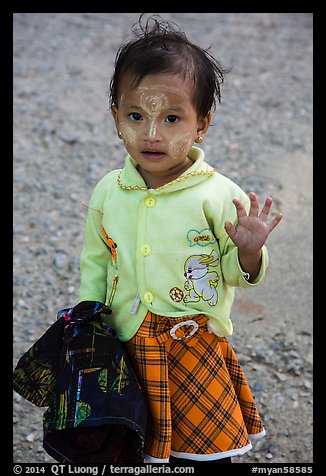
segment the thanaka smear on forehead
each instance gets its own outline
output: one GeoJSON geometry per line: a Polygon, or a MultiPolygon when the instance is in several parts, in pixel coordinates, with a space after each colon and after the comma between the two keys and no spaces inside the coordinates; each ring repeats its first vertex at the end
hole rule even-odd
{"type": "MultiPolygon", "coordinates": [[[[181,97],[184,99],[189,99],[189,95],[182,90],[178,88],[171,86],[166,86],[158,85],[154,84],[150,86],[138,86],[135,88],[130,87],[131,90],[137,90],[140,94],[143,101],[146,95],[150,99],[150,91],[156,91],[152,96],[153,98],[159,96],[166,99],[166,103],[170,105],[168,106],[173,108],[174,104],[169,104],[166,95],[163,93],[171,93],[181,97]],[[159,88],[162,92],[156,92],[159,88]]],[[[124,93],[121,93],[119,102],[118,103],[119,107],[125,97],[124,93]]]]}
{"type": "Polygon", "coordinates": [[[169,103],[167,98],[164,93],[160,94],[154,94],[154,95],[142,92],[139,99],[139,104],[142,109],[150,116],[154,118],[158,116],[164,111],[168,109],[169,103]]]}

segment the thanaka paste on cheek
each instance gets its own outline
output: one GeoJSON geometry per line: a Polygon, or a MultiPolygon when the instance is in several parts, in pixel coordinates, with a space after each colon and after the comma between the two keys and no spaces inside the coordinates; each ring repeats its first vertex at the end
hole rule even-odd
{"type": "Polygon", "coordinates": [[[190,133],[186,133],[173,138],[172,138],[168,144],[168,152],[171,157],[176,159],[181,155],[179,154],[183,154],[186,156],[191,148],[193,141],[190,133]]]}
{"type": "Polygon", "coordinates": [[[126,123],[120,121],[119,128],[121,135],[121,137],[126,146],[130,144],[135,144],[136,142],[136,131],[130,126],[126,123]]]}

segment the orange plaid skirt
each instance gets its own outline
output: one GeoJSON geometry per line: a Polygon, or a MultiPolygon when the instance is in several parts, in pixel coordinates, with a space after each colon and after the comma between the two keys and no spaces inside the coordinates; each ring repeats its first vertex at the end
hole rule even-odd
{"type": "Polygon", "coordinates": [[[188,316],[181,318],[162,317],[149,312],[135,336],[123,344],[137,374],[148,402],[150,420],[145,443],[145,452],[149,461],[168,461],[170,454],[177,457],[203,461],[223,458],[242,454],[252,448],[250,440],[264,436],[265,432],[245,376],[233,349],[227,340],[209,332],[207,328],[208,317],[204,315],[188,316]]]}

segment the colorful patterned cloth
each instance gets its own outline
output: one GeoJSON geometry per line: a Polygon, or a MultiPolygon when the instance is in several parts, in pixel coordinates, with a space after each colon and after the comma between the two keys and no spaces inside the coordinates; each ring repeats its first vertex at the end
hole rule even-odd
{"type": "Polygon", "coordinates": [[[43,419],[43,444],[46,451],[59,462],[88,463],[115,463],[130,464],[142,462],[147,419],[147,411],[142,392],[133,370],[121,345],[112,331],[103,324],[101,314],[111,312],[99,302],[87,302],[78,307],[65,309],[58,313],[58,319],[48,330],[20,359],[14,371],[14,389],[22,396],[38,406],[48,406],[43,419]]]}
{"type": "Polygon", "coordinates": [[[185,319],[162,317],[149,312],[137,333],[131,340],[123,344],[135,368],[143,389],[147,396],[151,416],[145,444],[145,454],[161,460],[167,460],[171,454],[177,457],[201,460],[223,458],[246,452],[251,448],[250,437],[263,436],[265,432],[250,390],[235,353],[226,338],[221,338],[207,331],[207,317],[203,315],[189,316],[185,319]],[[180,324],[186,320],[185,326],[180,324]]]}

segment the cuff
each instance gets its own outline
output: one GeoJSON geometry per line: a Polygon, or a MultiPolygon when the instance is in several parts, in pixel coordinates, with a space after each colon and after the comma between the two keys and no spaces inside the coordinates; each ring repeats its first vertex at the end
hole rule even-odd
{"type": "Polygon", "coordinates": [[[225,280],[228,285],[235,287],[239,286],[244,288],[253,287],[261,283],[265,277],[265,273],[268,263],[268,254],[265,245],[262,249],[262,258],[261,267],[258,275],[253,282],[249,282],[250,277],[247,272],[243,270],[240,264],[238,256],[238,248],[234,247],[228,254],[222,257],[221,264],[223,275],[225,280]]]}
{"type": "Polygon", "coordinates": [[[241,267],[239,260],[238,254],[238,250],[236,247],[236,260],[240,278],[239,279],[239,286],[242,287],[250,287],[255,286],[259,284],[264,280],[266,269],[268,265],[268,254],[267,250],[265,246],[263,246],[262,251],[262,255],[260,271],[254,281],[250,282],[249,281],[250,277],[249,273],[245,272],[241,267]]]}

